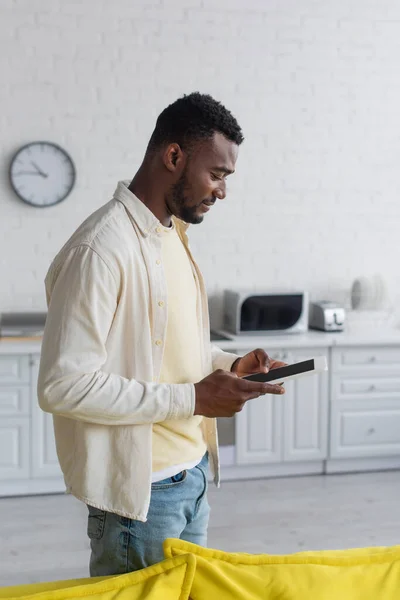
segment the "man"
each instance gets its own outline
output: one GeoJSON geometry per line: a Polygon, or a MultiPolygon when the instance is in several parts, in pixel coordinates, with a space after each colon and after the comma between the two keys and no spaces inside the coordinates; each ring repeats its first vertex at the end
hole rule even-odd
{"type": "Polygon", "coordinates": [[[120,182],[112,200],[89,217],[76,231],[55,258],[46,277],[48,314],[43,342],[38,387],[39,403],[43,410],[53,413],[58,456],[68,491],[88,505],[88,534],[91,541],[90,574],[95,576],[125,573],[157,562],[163,559],[162,542],[171,536],[206,545],[209,510],[207,499],[207,468],[209,458],[217,485],[219,474],[215,417],[232,416],[249,400],[266,393],[283,394],[282,387],[243,380],[244,375],[277,367],[260,348],[241,358],[210,346],[207,299],[202,276],[191,254],[186,233],[188,223],[199,224],[216,200],[226,198],[226,177],[233,173],[243,136],[237,121],[226,108],[209,96],[193,93],[172,103],[159,116],[142,164],[131,182],[120,182]]]}

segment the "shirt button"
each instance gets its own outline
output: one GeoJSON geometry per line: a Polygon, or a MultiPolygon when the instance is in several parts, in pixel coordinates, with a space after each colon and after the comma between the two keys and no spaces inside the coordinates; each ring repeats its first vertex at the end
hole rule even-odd
{"type": "Polygon", "coordinates": [[[158,339],[155,341],[155,343],[157,346],[161,346],[162,344],[162,340],[158,339]]]}
{"type": "Polygon", "coordinates": [[[159,259],[157,259],[156,262],[157,265],[160,265],[161,264],[161,260],[159,259]]]}
{"type": "Polygon", "coordinates": [[[164,301],[161,301],[161,299],[158,303],[159,307],[164,307],[164,301]]]}
{"type": "Polygon", "coordinates": [[[162,231],[162,229],[159,225],[156,229],[157,234],[158,233],[161,233],[162,231]]]}

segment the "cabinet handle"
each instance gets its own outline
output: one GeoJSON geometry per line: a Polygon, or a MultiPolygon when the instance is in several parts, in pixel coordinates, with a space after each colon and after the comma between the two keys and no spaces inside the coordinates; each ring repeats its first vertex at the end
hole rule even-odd
{"type": "Polygon", "coordinates": [[[376,356],[371,356],[369,362],[371,363],[375,363],[376,361],[376,356]]]}
{"type": "Polygon", "coordinates": [[[369,389],[370,393],[371,392],[377,391],[375,390],[377,389],[375,385],[371,385],[369,389]]]}
{"type": "Polygon", "coordinates": [[[367,433],[369,434],[367,435],[373,435],[371,434],[375,433],[375,428],[370,428],[367,433]]]}

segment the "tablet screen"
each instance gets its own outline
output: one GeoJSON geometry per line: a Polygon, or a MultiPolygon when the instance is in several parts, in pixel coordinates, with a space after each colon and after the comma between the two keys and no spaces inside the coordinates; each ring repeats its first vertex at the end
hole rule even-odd
{"type": "Polygon", "coordinates": [[[267,373],[257,373],[243,377],[243,379],[259,382],[267,382],[277,380],[304,373],[312,371],[315,369],[315,363],[314,359],[304,361],[271,370],[267,373]]]}

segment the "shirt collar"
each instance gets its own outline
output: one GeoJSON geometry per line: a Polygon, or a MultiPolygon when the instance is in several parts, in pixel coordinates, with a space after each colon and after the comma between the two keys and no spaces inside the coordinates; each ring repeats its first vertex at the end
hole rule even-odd
{"type": "MultiPolygon", "coordinates": [[[[128,189],[130,182],[129,180],[118,181],[118,184],[114,194],[114,198],[123,204],[137,225],[143,236],[146,237],[154,232],[161,223],[148,207],[135,195],[128,189]]],[[[184,234],[189,226],[188,224],[176,217],[171,217],[178,231],[179,232],[184,234]]]]}

